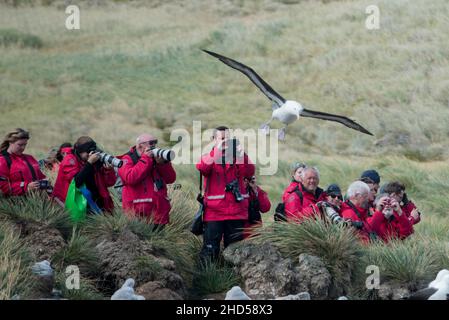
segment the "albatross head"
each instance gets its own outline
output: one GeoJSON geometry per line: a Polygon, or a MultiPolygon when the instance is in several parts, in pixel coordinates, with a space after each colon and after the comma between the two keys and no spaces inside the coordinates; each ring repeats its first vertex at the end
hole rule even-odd
{"type": "Polygon", "coordinates": [[[303,109],[304,109],[301,104],[295,101],[289,100],[287,100],[284,105],[286,108],[294,112],[297,115],[298,119],[300,115],[303,109]]]}

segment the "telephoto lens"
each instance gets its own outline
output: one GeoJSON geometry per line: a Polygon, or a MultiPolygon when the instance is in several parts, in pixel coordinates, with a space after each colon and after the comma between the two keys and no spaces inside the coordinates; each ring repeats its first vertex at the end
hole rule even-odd
{"type": "Polygon", "coordinates": [[[105,164],[109,164],[113,166],[114,167],[118,168],[122,167],[123,163],[123,161],[112,156],[104,152],[100,152],[99,157],[100,155],[100,161],[105,164]]]}
{"type": "Polygon", "coordinates": [[[175,153],[173,150],[167,149],[153,148],[155,149],[152,149],[153,154],[155,157],[159,157],[162,158],[167,161],[172,161],[175,157],[175,153]]]}

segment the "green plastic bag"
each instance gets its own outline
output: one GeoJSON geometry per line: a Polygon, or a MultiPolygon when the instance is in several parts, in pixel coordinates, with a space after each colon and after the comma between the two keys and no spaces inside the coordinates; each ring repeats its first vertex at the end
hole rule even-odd
{"type": "Polygon", "coordinates": [[[78,188],[76,188],[75,179],[73,179],[68,189],[67,195],[65,203],[65,207],[69,213],[71,217],[74,222],[78,222],[84,220],[86,216],[87,208],[87,201],[86,199],[78,188]]]}

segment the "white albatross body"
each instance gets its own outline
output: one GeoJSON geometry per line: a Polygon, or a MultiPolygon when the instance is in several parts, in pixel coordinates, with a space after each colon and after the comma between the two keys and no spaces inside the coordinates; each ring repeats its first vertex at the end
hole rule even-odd
{"type": "Polygon", "coordinates": [[[299,119],[300,115],[304,108],[297,102],[291,100],[287,100],[280,108],[276,108],[272,113],[272,119],[276,119],[283,123],[287,125],[292,123],[299,119]]]}
{"type": "Polygon", "coordinates": [[[241,63],[211,51],[203,50],[205,52],[213,56],[232,68],[241,72],[247,76],[273,103],[272,119],[260,127],[267,135],[270,130],[270,122],[275,119],[279,121],[285,125],[279,132],[279,140],[285,140],[285,131],[288,125],[298,120],[300,116],[305,117],[309,117],[338,122],[348,127],[366,134],[372,135],[370,132],[354,121],[346,117],[322,112],[305,109],[300,103],[292,100],[286,100],[279,94],[267,83],[251,68],[241,63]]]}

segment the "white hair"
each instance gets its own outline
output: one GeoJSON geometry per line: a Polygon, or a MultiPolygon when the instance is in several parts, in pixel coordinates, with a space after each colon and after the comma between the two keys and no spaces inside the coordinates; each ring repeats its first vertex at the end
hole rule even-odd
{"type": "Polygon", "coordinates": [[[370,188],[365,182],[359,181],[355,181],[348,187],[347,194],[348,198],[352,198],[356,196],[358,194],[362,195],[370,192],[370,188]]]}
{"type": "Polygon", "coordinates": [[[311,167],[305,166],[303,170],[301,171],[300,175],[301,179],[304,179],[305,177],[305,175],[307,171],[311,171],[315,172],[319,180],[320,176],[320,174],[318,169],[315,167],[311,167]]]}

